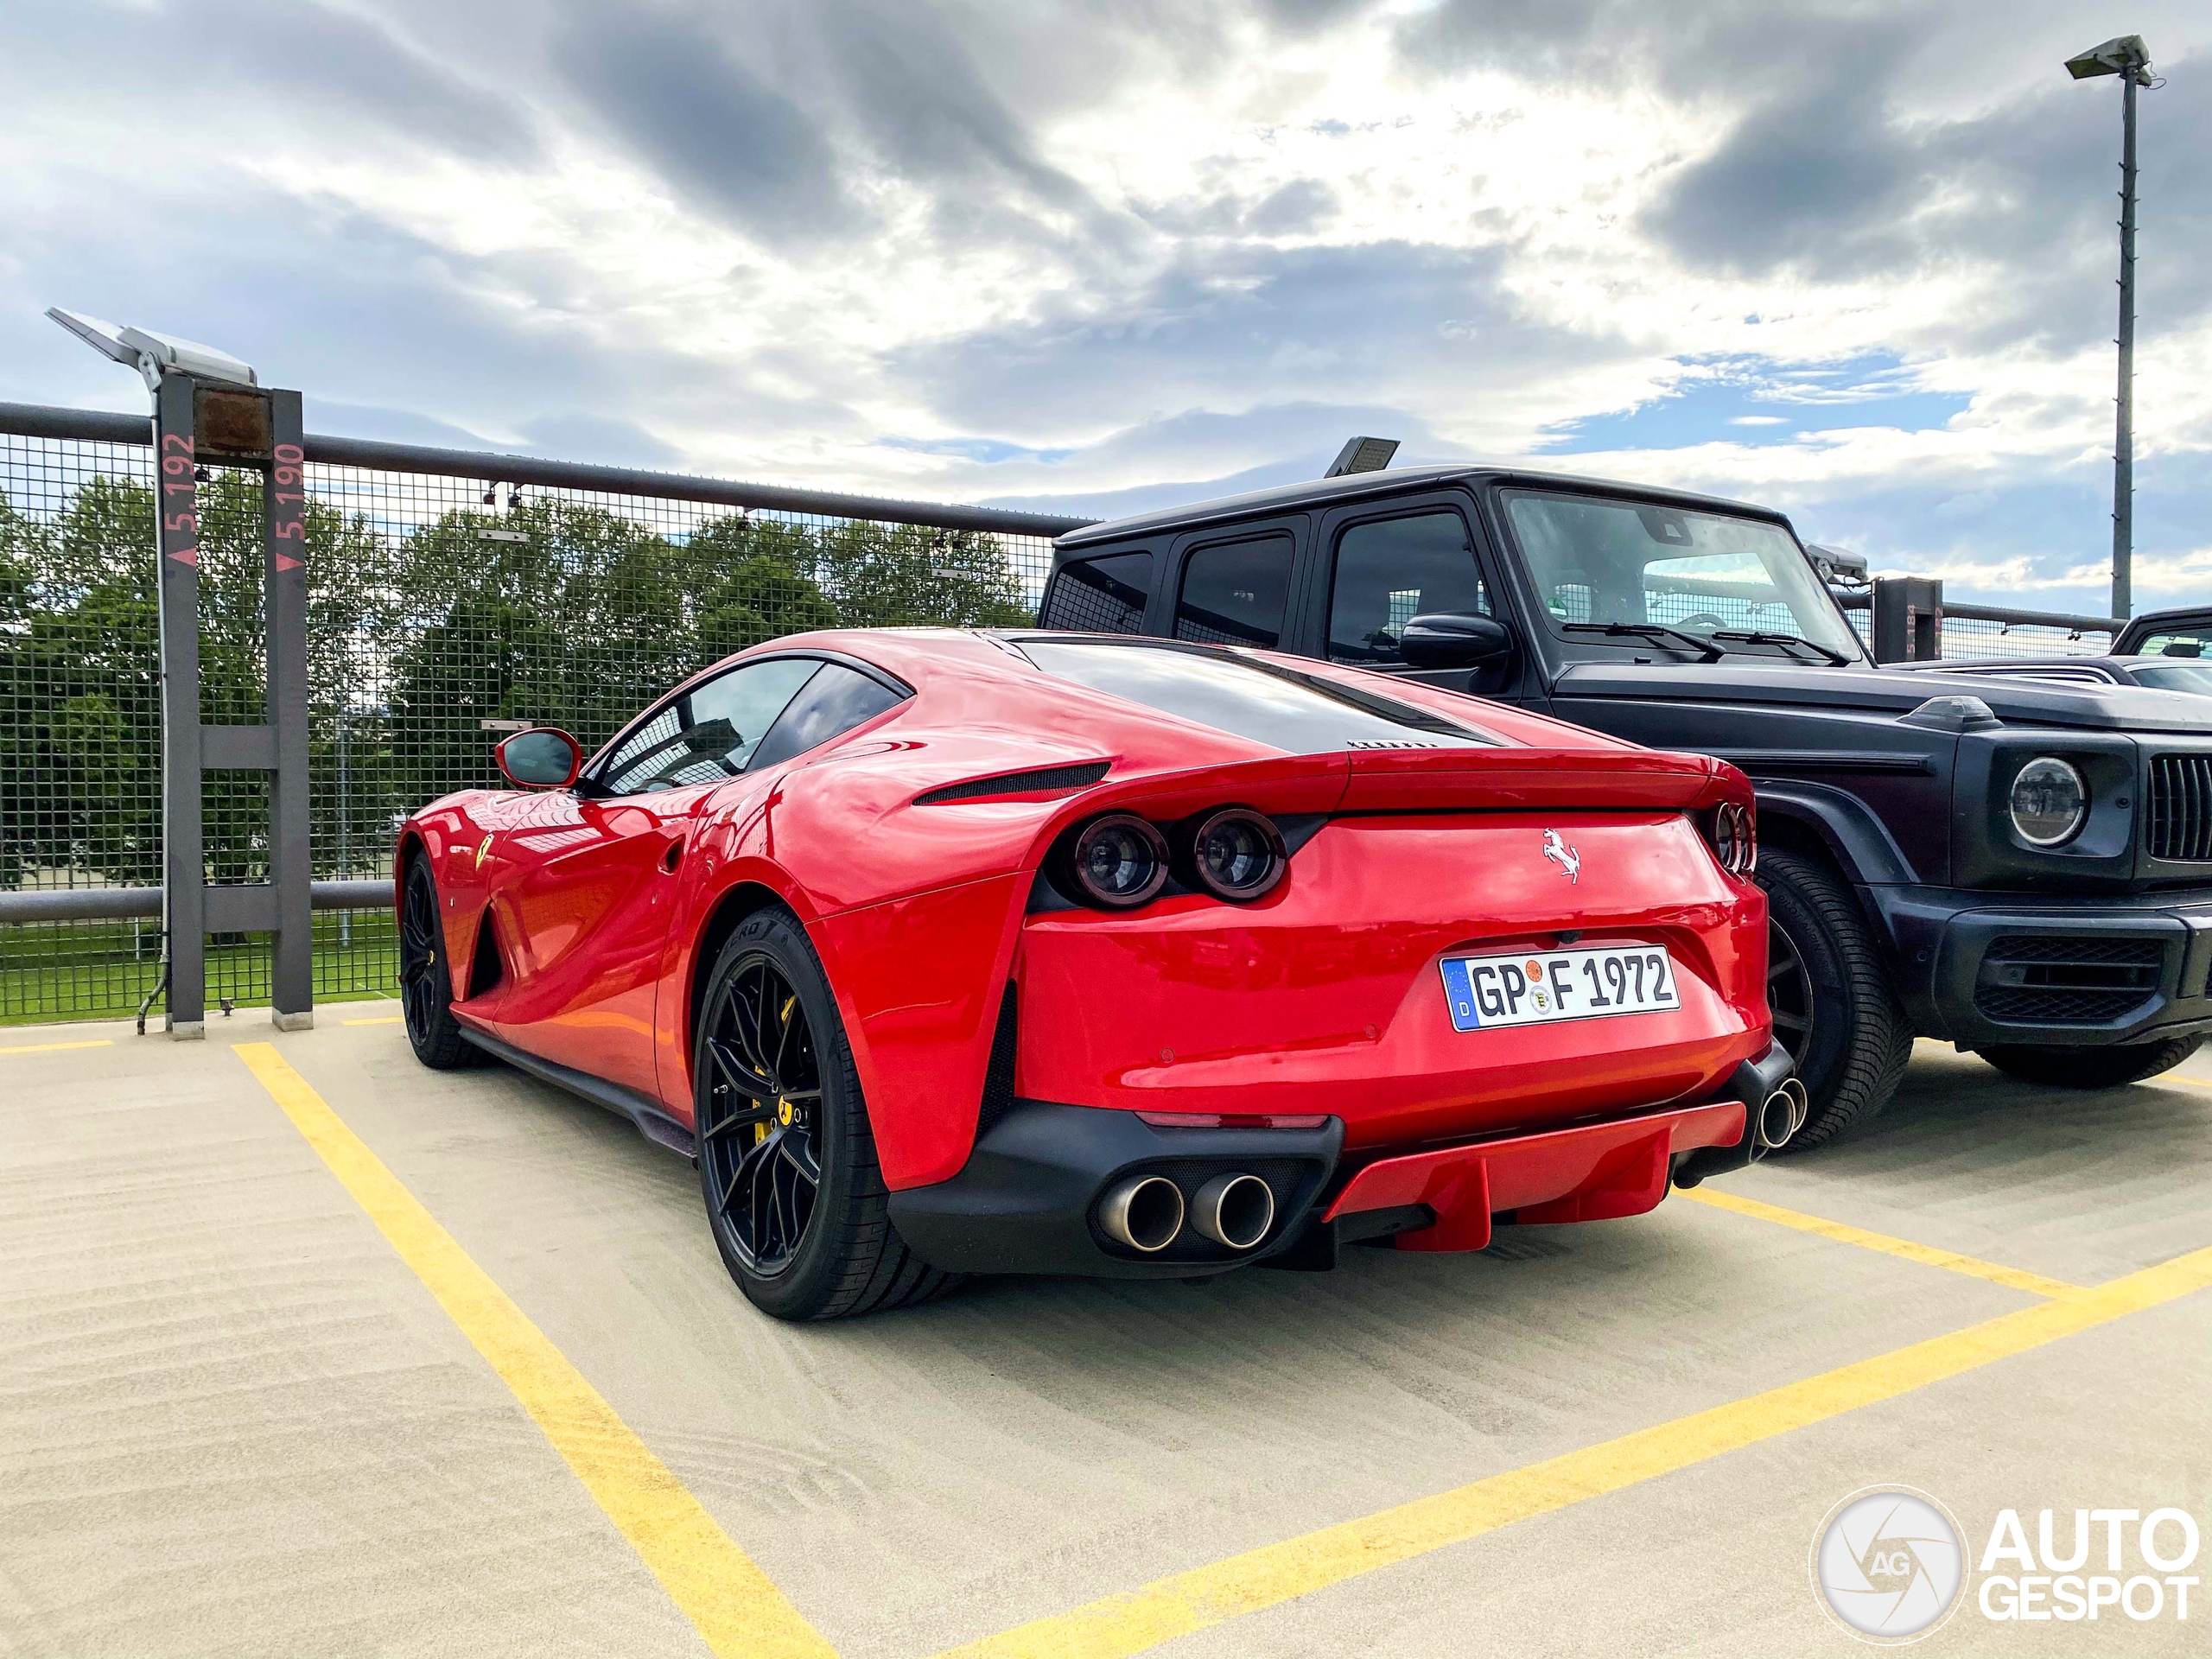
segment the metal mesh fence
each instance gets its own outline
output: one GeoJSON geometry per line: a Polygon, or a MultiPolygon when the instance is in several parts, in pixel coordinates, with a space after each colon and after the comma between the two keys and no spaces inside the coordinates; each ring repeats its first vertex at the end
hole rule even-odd
{"type": "MultiPolygon", "coordinates": [[[[562,725],[591,750],[671,685],[729,652],[781,634],[827,626],[1020,625],[1033,620],[1051,556],[1046,537],[721,505],[714,503],[310,462],[307,470],[313,874],[321,879],[388,876],[395,821],[439,793],[496,782],[490,750],[505,722],[562,725]]],[[[0,890],[160,883],[160,711],[150,451],[128,444],[5,435],[0,445],[0,890]]],[[[253,472],[213,467],[200,479],[202,720],[253,724],[264,718],[260,478],[253,472]]],[[[157,982],[158,922],[0,925],[0,1021],[130,1013],[157,982]]],[[[266,880],[270,797],[266,773],[209,772],[203,797],[210,881],[266,880]]],[[[397,968],[390,913],[340,911],[315,917],[317,999],[389,994],[397,968]]],[[[267,937],[219,934],[209,938],[207,1000],[265,1001],[270,989],[267,937]]]]}
{"type": "MultiPolygon", "coordinates": [[[[1941,656],[1946,660],[1974,661],[2022,660],[2107,654],[2117,628],[2074,625],[2063,620],[2030,621],[1959,613],[1947,606],[1942,614],[1940,633],[1941,656]]],[[[1871,607],[1861,594],[1845,597],[1846,614],[1863,642],[1872,645],[1872,627],[1871,607]]]]}
{"type": "MultiPolygon", "coordinates": [[[[489,455],[484,478],[313,461],[307,467],[313,874],[319,878],[387,878],[396,819],[439,793],[496,781],[489,752],[500,729],[518,722],[564,726],[590,750],[672,683],[723,656],[770,637],[823,626],[1027,624],[1034,615],[1052,556],[1046,535],[930,526],[899,518],[733,507],[704,499],[511,483],[489,455]]],[[[0,890],[157,887],[162,879],[159,664],[151,450],[137,443],[0,433],[0,890]]],[[[257,724],[264,716],[260,474],[220,467],[200,469],[201,719],[257,724]]],[[[0,1021],[120,1014],[136,1008],[159,981],[159,923],[150,919],[0,924],[0,1021]]],[[[265,773],[210,772],[203,791],[208,880],[225,884],[267,879],[270,791],[265,773]]],[[[315,916],[315,994],[319,1000],[390,994],[397,966],[391,912],[334,911],[315,916]]],[[[1946,613],[1944,654],[1976,658],[2092,653],[2108,647],[2108,632],[1946,613]]],[[[270,963],[266,936],[219,933],[207,942],[208,1001],[266,1001],[270,963]]],[[[1729,626],[1788,631],[1772,607],[1684,588],[1678,620],[1726,602],[1729,626]]]]}

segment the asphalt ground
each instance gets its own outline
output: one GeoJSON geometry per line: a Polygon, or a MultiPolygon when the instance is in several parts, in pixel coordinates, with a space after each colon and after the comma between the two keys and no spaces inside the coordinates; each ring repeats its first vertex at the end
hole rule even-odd
{"type": "MultiPolygon", "coordinates": [[[[1860,1652],[1817,1608],[1807,1565],[1815,1527],[1847,1493],[1894,1481],[1941,1497],[1979,1553],[1999,1510],[2059,1510],[2062,1546],[2075,1508],[2212,1510],[2212,1059],[2152,1084],[2092,1095],[2035,1090],[1923,1043],[1896,1103],[1863,1137],[1675,1195],[1651,1217],[1573,1227],[1511,1229],[1475,1256],[1355,1250],[1333,1274],[1249,1271],[1200,1286],[984,1280],[938,1305],[848,1324],[791,1328],[755,1314],[726,1277],[704,1227],[695,1172],[617,1119],[507,1070],[429,1073],[375,1005],[340,1004],[296,1034],[245,1010],[192,1046],[99,1025],[0,1033],[0,1655],[501,1654],[938,1656],[1795,1655],[1860,1652]]],[[[1922,1653],[2201,1653],[2212,1600],[2149,1621],[1994,1623],[1968,1602],[1922,1653]]]]}

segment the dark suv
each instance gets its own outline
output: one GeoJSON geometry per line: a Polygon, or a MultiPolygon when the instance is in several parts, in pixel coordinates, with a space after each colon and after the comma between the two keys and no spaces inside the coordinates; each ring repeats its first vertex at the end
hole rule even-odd
{"type": "Polygon", "coordinates": [[[1895,1087],[1916,1033],[1946,1039],[2031,1082],[2092,1088],[2143,1079],[2178,1064],[2212,1027],[2212,723],[2190,716],[2190,700],[2127,688],[1987,679],[1955,683],[1874,666],[1781,513],[1689,494],[1507,469],[1445,465],[1331,478],[1082,528],[1060,537],[1039,620],[1046,626],[1168,636],[1325,657],[1535,709],[1643,744],[1719,755],[1751,774],[1761,803],[1759,880],[1771,899],[1770,997],[1777,1027],[1814,1100],[1800,1144],[1820,1144],[1877,1111],[1895,1087]]]}

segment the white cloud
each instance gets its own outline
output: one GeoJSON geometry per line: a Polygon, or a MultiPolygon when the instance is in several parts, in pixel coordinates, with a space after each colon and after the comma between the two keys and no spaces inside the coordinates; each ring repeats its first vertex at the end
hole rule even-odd
{"type": "MultiPolygon", "coordinates": [[[[92,0],[1,21],[0,397],[129,406],[133,386],[36,319],[58,302],[213,339],[320,402],[481,433],[494,442],[607,440],[695,468],[895,493],[1083,500],[1325,461],[1354,419],[1424,454],[1574,454],[1573,467],[1775,501],[1820,537],[1946,574],[1959,591],[2092,593],[2110,486],[2110,100],[2055,68],[2085,31],[2077,8],[1976,0],[1933,14],[1900,0],[1848,9],[1573,0],[1541,10],[1478,0],[1125,0],[1039,7],[1014,0],[823,0],[817,5],[410,1],[295,6],[276,40],[240,0],[106,7],[92,0]],[[194,99],[153,98],[112,66],[117,30],[191,78],[194,99]],[[1608,415],[1602,453],[1573,424],[1608,415]]],[[[2146,98],[2139,588],[2204,583],[2193,495],[2212,482],[2212,302],[2195,276],[2212,255],[2212,177],[2184,162],[2212,140],[2212,14],[2177,0],[2145,0],[2135,14],[2171,83],[2146,98]]]]}

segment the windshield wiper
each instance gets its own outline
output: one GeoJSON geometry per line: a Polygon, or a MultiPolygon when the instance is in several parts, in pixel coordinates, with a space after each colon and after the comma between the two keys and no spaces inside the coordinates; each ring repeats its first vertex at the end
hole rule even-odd
{"type": "Polygon", "coordinates": [[[1753,645],[1782,647],[1802,646],[1817,653],[1831,665],[1849,666],[1853,659],[1843,653],[1814,640],[1796,636],[1760,632],[1716,631],[1712,637],[1718,641],[1722,639],[1753,645]]]}
{"type": "Polygon", "coordinates": [[[1726,653],[1726,648],[1681,629],[1657,624],[1602,623],[1568,623],[1561,624],[1561,632],[1567,633],[1587,633],[1615,638],[1633,638],[1677,642],[1699,653],[1701,662],[1718,662],[1726,653]]]}

